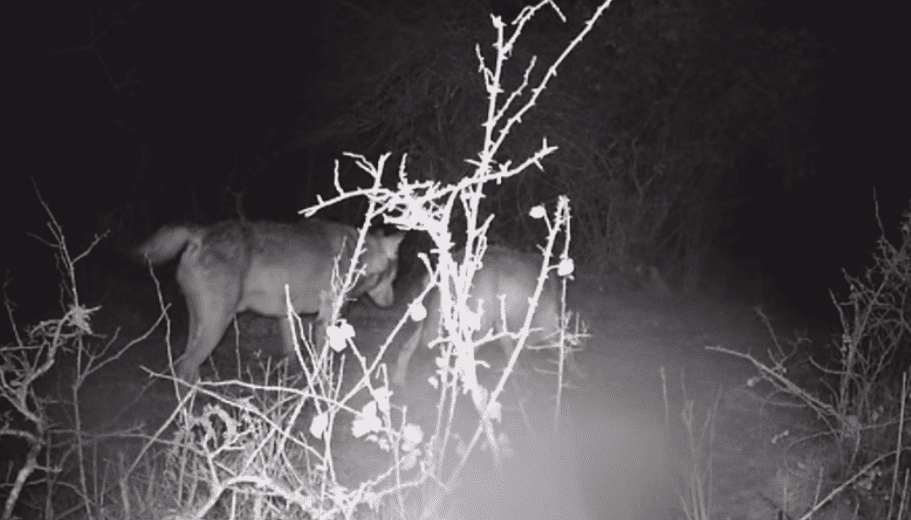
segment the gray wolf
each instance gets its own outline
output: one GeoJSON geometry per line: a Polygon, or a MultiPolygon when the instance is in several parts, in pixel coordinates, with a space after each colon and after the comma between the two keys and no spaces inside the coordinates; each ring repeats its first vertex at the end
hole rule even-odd
{"type": "MultiPolygon", "coordinates": [[[[470,309],[477,309],[479,300],[483,300],[483,313],[480,319],[481,326],[476,335],[482,336],[492,330],[495,335],[505,331],[516,333],[524,323],[529,305],[529,298],[534,294],[542,260],[540,255],[525,253],[501,246],[489,246],[481,260],[482,266],[475,272],[469,302],[470,309]],[[500,302],[501,294],[504,298],[503,314],[500,302]]],[[[392,379],[393,383],[401,387],[405,386],[409,361],[419,344],[427,345],[438,337],[440,325],[440,298],[438,289],[433,289],[425,298],[426,317],[404,343],[400,351],[392,379]]],[[[561,312],[558,281],[555,275],[550,275],[546,281],[531,324],[533,330],[527,341],[527,345],[541,345],[558,333],[561,326],[561,312]]],[[[514,339],[504,336],[498,339],[507,360],[516,346],[514,339]]],[[[423,287],[429,283],[429,274],[424,276],[423,287]]],[[[464,252],[456,252],[456,258],[464,257],[464,252]]]]}
{"type": "MultiPolygon", "coordinates": [[[[248,310],[267,316],[282,317],[286,315],[285,284],[289,286],[290,300],[297,314],[312,314],[320,311],[320,293],[331,290],[333,267],[338,257],[341,274],[346,273],[359,233],[354,227],[317,219],[304,219],[295,223],[225,221],[209,226],[165,226],[134,251],[152,265],[164,263],[181,254],[176,276],[187,303],[189,314],[189,331],[186,350],[177,362],[176,373],[184,381],[192,383],[199,379],[199,367],[219,343],[235,314],[248,310]]],[[[358,263],[362,272],[348,298],[355,299],[367,293],[379,307],[388,307],[394,303],[393,284],[398,268],[398,248],[404,234],[385,235],[380,232],[371,232],[366,239],[365,250],[358,263]]],[[[293,338],[288,326],[281,326],[285,354],[293,353],[293,338]]]]}

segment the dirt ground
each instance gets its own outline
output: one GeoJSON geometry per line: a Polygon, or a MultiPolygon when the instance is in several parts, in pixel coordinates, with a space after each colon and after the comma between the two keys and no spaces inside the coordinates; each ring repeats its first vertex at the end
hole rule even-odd
{"type": "MultiPolygon", "coordinates": [[[[506,464],[505,478],[496,480],[484,462],[469,466],[449,508],[448,518],[601,518],[657,520],[685,518],[678,494],[685,491],[695,463],[701,465],[706,497],[711,497],[711,518],[762,520],[797,518],[810,504],[821,476],[823,495],[832,485],[830,473],[838,461],[832,445],[806,411],[769,396],[770,389],[746,384],[757,373],[743,360],[704,349],[709,345],[762,355],[771,345],[769,332],[750,308],[713,302],[651,297],[641,294],[619,297],[579,283],[572,290],[570,306],[583,318],[590,336],[578,358],[586,377],[573,377],[564,393],[559,443],[543,442],[553,417],[555,379],[534,372],[535,360],[528,362],[528,375],[506,391],[503,430],[515,439],[516,454],[506,464]],[[681,417],[691,399],[695,440],[689,439],[681,417]]],[[[176,401],[170,382],[150,377],[143,367],[160,372],[167,366],[164,326],[90,379],[80,398],[84,428],[96,431],[140,423],[148,434],[155,431],[172,414],[176,401]]],[[[408,404],[408,417],[430,431],[436,394],[425,381],[433,366],[431,351],[421,348],[413,362],[407,390],[397,390],[394,398],[397,404],[408,404]]],[[[230,330],[215,353],[215,367],[235,365],[237,343],[246,354],[255,350],[274,351],[279,341],[270,320],[247,316],[239,320],[240,339],[230,330]]],[[[368,358],[405,307],[384,310],[355,305],[349,315],[368,358]]],[[[149,324],[157,305],[154,295],[137,290],[133,300],[116,307],[100,323],[120,326],[122,338],[134,337],[149,324]]],[[[351,483],[385,462],[384,454],[350,438],[336,440],[337,465],[351,483]]],[[[181,300],[173,300],[171,341],[179,354],[186,339],[186,316],[181,300]]],[[[840,519],[849,505],[840,499],[817,518],[840,519]]],[[[795,321],[773,321],[786,336],[795,321]]],[[[133,452],[128,446],[107,445],[107,453],[133,452]]],[[[211,362],[202,367],[203,378],[214,378],[211,362]]],[[[490,458],[484,451],[477,460],[490,458]]]]}

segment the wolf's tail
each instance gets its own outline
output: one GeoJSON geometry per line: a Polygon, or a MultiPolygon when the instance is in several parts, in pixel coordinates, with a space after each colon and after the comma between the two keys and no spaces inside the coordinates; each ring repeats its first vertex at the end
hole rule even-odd
{"type": "Polygon", "coordinates": [[[155,265],[167,262],[180,254],[190,241],[199,238],[200,229],[186,226],[167,227],[162,228],[154,235],[134,250],[134,254],[143,261],[155,265]]]}

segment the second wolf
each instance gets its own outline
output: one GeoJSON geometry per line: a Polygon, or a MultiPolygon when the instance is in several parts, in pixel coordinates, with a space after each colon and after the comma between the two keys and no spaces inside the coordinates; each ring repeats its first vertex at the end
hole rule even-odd
{"type": "MultiPolygon", "coordinates": [[[[529,307],[529,298],[534,295],[541,264],[541,256],[522,252],[500,246],[489,246],[481,260],[482,266],[476,271],[471,288],[469,307],[473,310],[478,308],[479,300],[483,300],[483,313],[480,318],[479,336],[492,330],[494,334],[515,333],[522,327],[529,307]],[[502,309],[500,302],[501,295],[504,299],[502,309]]],[[[419,345],[428,345],[440,334],[440,297],[438,289],[433,289],[425,299],[427,317],[405,342],[400,351],[392,381],[399,386],[405,386],[409,362],[419,345]]],[[[557,277],[551,274],[546,280],[531,323],[532,332],[527,341],[526,345],[541,345],[554,338],[561,329],[561,310],[557,277]]],[[[503,334],[498,341],[508,359],[516,345],[513,338],[503,334]]],[[[429,274],[423,280],[424,287],[429,281],[429,274]]],[[[457,252],[456,256],[460,260],[464,252],[457,252]]]]}
{"type": "MultiPolygon", "coordinates": [[[[163,263],[181,254],[176,278],[186,299],[189,315],[189,331],[186,350],[177,363],[176,374],[188,383],[199,379],[199,367],[219,343],[235,314],[249,309],[265,316],[282,317],[286,312],[285,284],[289,286],[291,304],[297,314],[313,314],[319,312],[321,292],[332,290],[332,273],[336,258],[340,258],[340,273],[346,273],[359,234],[354,227],[317,219],[307,219],[292,223],[224,221],[211,226],[165,226],[136,250],[138,254],[153,264],[163,263]]],[[[399,245],[404,234],[385,236],[379,231],[367,235],[364,253],[358,262],[362,273],[348,296],[353,300],[367,293],[379,307],[388,307],[394,302],[393,285],[397,273],[399,245]]],[[[293,351],[293,339],[287,323],[280,327],[286,355],[293,351]]]]}

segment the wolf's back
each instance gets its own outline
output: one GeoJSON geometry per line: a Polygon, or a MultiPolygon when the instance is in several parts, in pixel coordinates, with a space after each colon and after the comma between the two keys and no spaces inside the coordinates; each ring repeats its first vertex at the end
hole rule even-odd
{"type": "Polygon", "coordinates": [[[137,248],[134,252],[139,258],[155,265],[164,263],[174,258],[181,253],[190,241],[199,239],[202,230],[198,228],[185,226],[167,226],[162,228],[154,235],[137,248]]]}

